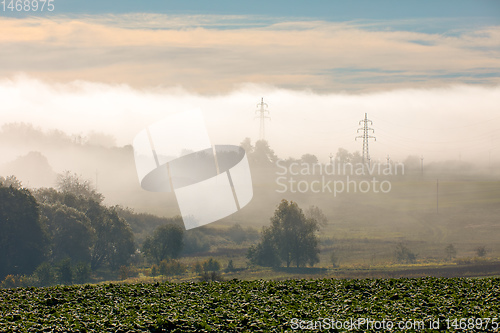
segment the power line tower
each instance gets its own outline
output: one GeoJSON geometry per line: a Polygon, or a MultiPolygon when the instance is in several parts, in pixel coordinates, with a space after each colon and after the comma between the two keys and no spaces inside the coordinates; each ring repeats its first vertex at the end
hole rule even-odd
{"type": "Polygon", "coordinates": [[[363,164],[368,163],[369,167],[371,165],[370,161],[369,148],[368,143],[369,145],[369,139],[373,138],[376,142],[376,137],[368,134],[371,130],[374,134],[374,129],[368,127],[368,124],[373,125],[373,122],[367,118],[367,113],[365,113],[365,117],[363,120],[359,121],[359,124],[363,123],[363,127],[358,129],[357,132],[358,134],[360,130],[364,131],[362,136],[358,136],[354,139],[357,140],[357,138],[362,138],[363,140],[363,164]]]}
{"type": "Polygon", "coordinates": [[[267,109],[268,105],[264,102],[262,97],[260,104],[259,102],[256,107],[260,108],[254,112],[259,114],[255,117],[260,119],[260,123],[259,140],[265,140],[265,119],[271,119],[269,115],[269,111],[267,109]]]}

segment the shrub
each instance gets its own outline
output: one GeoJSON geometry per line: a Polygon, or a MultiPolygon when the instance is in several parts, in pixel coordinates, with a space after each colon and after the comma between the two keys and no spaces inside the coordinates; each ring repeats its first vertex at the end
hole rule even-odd
{"type": "Polygon", "coordinates": [[[200,280],[200,281],[204,282],[223,281],[223,279],[220,273],[213,271],[211,272],[205,272],[201,275],[200,280]]]}
{"type": "Polygon", "coordinates": [[[159,267],[159,271],[161,275],[167,276],[171,276],[183,274],[186,270],[186,267],[180,262],[176,260],[172,260],[168,261],[163,259],[160,263],[159,267]]]}
{"type": "Polygon", "coordinates": [[[74,281],[79,284],[83,284],[84,283],[89,282],[91,274],[91,269],[89,264],[87,263],[79,263],[76,267],[74,273],[74,281]]]}
{"type": "Polygon", "coordinates": [[[220,263],[212,258],[211,258],[203,263],[203,268],[204,272],[208,272],[210,271],[214,272],[219,271],[221,267],[220,263]]]}

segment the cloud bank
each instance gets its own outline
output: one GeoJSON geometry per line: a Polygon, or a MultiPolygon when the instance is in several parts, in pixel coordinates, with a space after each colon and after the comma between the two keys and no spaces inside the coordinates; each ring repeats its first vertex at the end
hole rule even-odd
{"type": "Polygon", "coordinates": [[[467,85],[426,89],[404,89],[379,92],[350,94],[342,93],[319,94],[308,91],[296,91],[265,85],[246,85],[229,93],[214,96],[191,93],[179,88],[134,89],[127,85],[113,85],[83,81],[76,81],[69,83],[51,83],[24,76],[19,76],[14,79],[0,79],[0,99],[2,103],[2,123],[17,122],[28,122],[44,129],[60,129],[69,134],[86,134],[93,131],[113,134],[119,146],[131,144],[135,135],[147,125],[173,113],[191,109],[199,109],[203,111],[211,139],[214,144],[239,144],[246,136],[256,140],[259,133],[259,122],[255,117],[256,106],[262,96],[269,105],[271,120],[266,123],[266,136],[271,146],[281,158],[292,156],[297,158],[306,153],[316,154],[321,161],[327,162],[329,153],[335,153],[341,146],[351,151],[361,150],[361,141],[353,141],[365,112],[372,121],[377,141],[370,144],[372,157],[383,161],[388,154],[395,160],[402,160],[409,155],[425,155],[426,161],[462,158],[467,161],[485,161],[489,154],[498,161],[500,134],[497,124],[500,119],[498,104],[500,97],[500,86],[491,87],[467,85]]]}
{"type": "Polygon", "coordinates": [[[369,25],[353,22],[287,21],[231,16],[174,16],[150,14],[121,15],[10,19],[0,20],[0,62],[5,65],[0,70],[0,77],[13,77],[21,72],[41,79],[58,82],[70,82],[76,79],[113,84],[126,84],[136,88],[167,87],[180,86],[190,92],[208,94],[225,94],[245,84],[267,84],[286,89],[301,90],[307,89],[320,93],[351,91],[364,92],[406,88],[426,88],[454,84],[485,84],[494,85],[500,82],[500,27],[495,26],[442,33],[418,32],[405,30],[385,29],[382,23],[369,25]]]}

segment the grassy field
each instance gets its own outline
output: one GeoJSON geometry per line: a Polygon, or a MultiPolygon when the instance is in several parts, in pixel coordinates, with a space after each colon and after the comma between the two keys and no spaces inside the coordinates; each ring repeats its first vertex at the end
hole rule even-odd
{"type": "MultiPolygon", "coordinates": [[[[500,181],[492,177],[488,178],[483,175],[457,174],[427,174],[423,176],[418,174],[381,178],[391,181],[391,191],[387,193],[351,193],[342,193],[335,195],[331,193],[277,193],[276,175],[272,169],[258,174],[254,186],[254,198],[251,203],[236,215],[212,224],[208,227],[223,229],[238,223],[244,226],[260,227],[269,224],[269,219],[281,199],[294,200],[305,210],[312,205],[319,207],[329,219],[328,225],[319,232],[320,244],[320,262],[314,267],[333,268],[330,258],[332,251],[336,254],[341,269],[373,269],[397,267],[394,252],[397,244],[402,243],[418,256],[416,265],[446,265],[477,260],[477,248],[483,246],[487,250],[485,258],[489,260],[499,260],[500,254],[500,181]],[[457,251],[456,258],[450,261],[446,257],[445,248],[452,243],[457,251]],[[437,179],[439,179],[439,193],[437,189],[437,179]]],[[[225,265],[230,259],[238,267],[246,267],[245,250],[250,244],[226,245],[225,252],[212,247],[212,253],[205,254],[221,261],[225,265]]],[[[305,180],[309,182],[319,178],[315,176],[297,176],[296,181],[305,180]]]]}

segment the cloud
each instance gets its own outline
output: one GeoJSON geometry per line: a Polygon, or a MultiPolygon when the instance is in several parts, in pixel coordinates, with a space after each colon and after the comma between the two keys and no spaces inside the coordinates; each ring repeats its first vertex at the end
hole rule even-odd
{"type": "Polygon", "coordinates": [[[269,84],[279,87],[298,90],[309,89],[324,93],[338,91],[370,91],[400,88],[419,88],[472,82],[483,84],[498,84],[500,80],[497,68],[500,68],[500,27],[495,26],[465,31],[452,35],[401,30],[364,28],[363,24],[314,21],[286,21],[238,16],[171,16],[152,14],[130,14],[124,15],[43,18],[5,19],[0,22],[0,60],[4,65],[0,70],[0,76],[12,77],[20,72],[46,80],[70,82],[78,79],[113,84],[126,84],[137,88],[181,86],[190,91],[209,94],[227,93],[246,83],[269,84]],[[375,70],[359,72],[357,68],[370,68],[375,70]],[[353,71],[340,71],[347,68],[353,71]]]}

